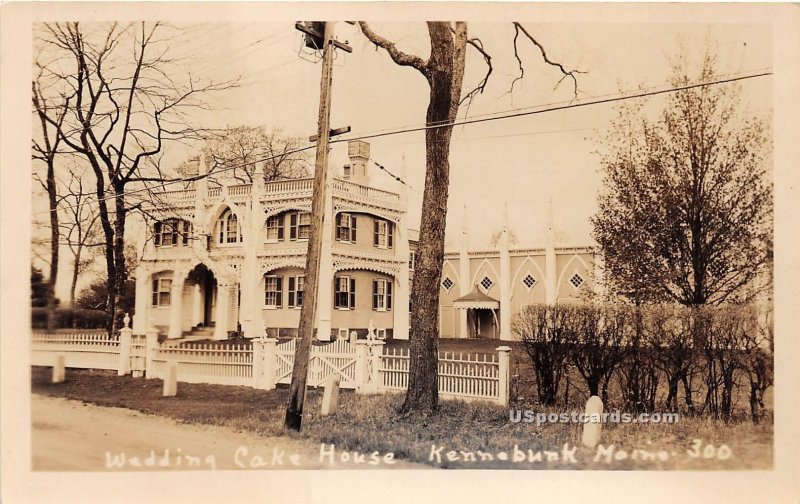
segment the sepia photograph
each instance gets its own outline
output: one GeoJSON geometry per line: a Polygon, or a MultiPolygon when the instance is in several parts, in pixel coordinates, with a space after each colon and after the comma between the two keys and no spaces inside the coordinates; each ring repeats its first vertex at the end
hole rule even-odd
{"type": "Polygon", "coordinates": [[[790,306],[797,297],[797,161],[798,10],[789,4],[729,4],[143,3],[10,3],[3,6],[2,228],[3,500],[10,502],[217,502],[377,502],[583,500],[604,489],[628,489],[618,499],[797,502],[797,320],[790,306]]]}

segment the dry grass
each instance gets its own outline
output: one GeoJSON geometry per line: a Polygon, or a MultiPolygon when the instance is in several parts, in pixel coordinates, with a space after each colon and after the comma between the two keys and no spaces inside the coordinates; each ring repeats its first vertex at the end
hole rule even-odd
{"type": "MultiPolygon", "coordinates": [[[[769,421],[756,426],[749,422],[726,424],[704,418],[682,418],[678,424],[624,424],[604,426],[602,444],[627,451],[629,455],[635,450],[646,450],[649,454],[663,449],[669,460],[616,460],[609,464],[594,460],[598,450],[579,448],[574,453],[575,463],[561,461],[517,463],[499,460],[479,462],[446,460],[448,450],[512,454],[516,444],[522,451],[560,451],[565,443],[580,447],[581,425],[551,424],[539,426],[529,423],[511,423],[506,409],[483,403],[465,403],[458,401],[443,401],[437,414],[427,418],[401,418],[395,413],[403,398],[400,394],[362,396],[346,391],[341,392],[339,412],[329,417],[320,417],[321,390],[310,389],[303,431],[289,436],[316,442],[331,443],[339,450],[394,452],[398,458],[450,468],[587,469],[630,470],[635,469],[768,469],[772,467],[773,426],[769,421]],[[686,454],[695,439],[718,446],[726,443],[733,455],[727,460],[692,458],[686,454]],[[430,460],[432,445],[445,448],[440,452],[441,460],[430,460]]],[[[282,435],[283,412],[288,395],[286,388],[268,391],[239,387],[180,383],[178,397],[161,397],[162,381],[118,376],[111,372],[68,369],[67,382],[57,385],[48,385],[48,368],[34,368],[32,378],[33,392],[79,400],[105,406],[125,407],[190,423],[219,425],[263,435],[282,435]]]]}

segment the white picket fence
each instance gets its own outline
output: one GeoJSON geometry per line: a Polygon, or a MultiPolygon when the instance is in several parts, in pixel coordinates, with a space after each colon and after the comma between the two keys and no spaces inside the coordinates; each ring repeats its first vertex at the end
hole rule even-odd
{"type": "MultiPolygon", "coordinates": [[[[356,347],[344,339],[325,344],[312,346],[309,361],[309,367],[307,385],[314,387],[322,386],[330,376],[337,376],[340,381],[340,388],[357,389],[357,356],[356,347]]],[[[290,384],[297,341],[296,339],[292,339],[276,346],[275,354],[278,362],[278,367],[276,383],[290,384]]]]}
{"type": "Polygon", "coordinates": [[[253,382],[253,353],[251,345],[239,344],[209,343],[187,343],[180,346],[168,346],[160,345],[154,349],[152,360],[152,377],[164,379],[167,375],[169,363],[173,362],[177,364],[178,377],[179,381],[194,383],[210,383],[214,384],[250,386],[253,382]]]}
{"type": "MultiPolygon", "coordinates": [[[[501,393],[501,357],[493,354],[468,354],[448,352],[440,352],[438,364],[438,385],[440,396],[447,398],[474,399],[499,401],[501,393]]],[[[382,379],[381,386],[386,389],[393,390],[407,390],[409,376],[410,354],[408,349],[390,349],[382,355],[380,371],[382,379]]]]}
{"type": "MultiPolygon", "coordinates": [[[[159,344],[155,332],[134,336],[129,328],[123,328],[118,338],[109,338],[104,334],[55,334],[33,333],[32,366],[51,366],[59,355],[65,355],[67,368],[117,369],[118,373],[164,379],[171,364],[176,364],[178,380],[184,382],[247,386],[270,390],[281,384],[290,384],[297,341],[293,339],[280,343],[276,339],[262,338],[239,344],[226,342],[212,343],[177,343],[170,340],[159,344]]],[[[385,342],[375,340],[361,341],[352,344],[344,339],[333,342],[313,345],[310,353],[307,385],[314,387],[322,386],[331,376],[339,379],[340,387],[366,394],[405,390],[408,386],[410,358],[409,349],[384,349],[385,342]]],[[[460,354],[441,352],[439,356],[438,383],[441,397],[468,400],[483,400],[508,405],[510,347],[499,347],[496,354],[460,354]]]]}
{"type": "Polygon", "coordinates": [[[59,333],[51,334],[34,332],[32,336],[31,353],[31,364],[35,366],[52,366],[57,355],[65,355],[65,367],[100,369],[118,369],[120,358],[120,344],[118,338],[109,338],[106,333],[59,333]]]}

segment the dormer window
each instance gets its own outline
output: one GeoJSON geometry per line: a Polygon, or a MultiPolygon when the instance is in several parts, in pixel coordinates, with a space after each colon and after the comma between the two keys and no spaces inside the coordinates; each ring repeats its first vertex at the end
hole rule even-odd
{"type": "Polygon", "coordinates": [[[357,221],[356,216],[348,213],[339,213],[336,218],[336,241],[355,243],[356,241],[356,223],[357,221]]]}
{"type": "Polygon", "coordinates": [[[385,249],[393,247],[393,227],[391,223],[385,220],[379,219],[374,220],[374,246],[385,249]]]}
{"type": "Polygon", "coordinates": [[[311,214],[307,212],[297,212],[290,214],[290,240],[307,240],[310,236],[310,228],[311,214]]]}
{"type": "Polygon", "coordinates": [[[228,208],[220,217],[217,222],[217,235],[219,244],[229,244],[243,242],[242,237],[240,224],[236,215],[228,208]]]}

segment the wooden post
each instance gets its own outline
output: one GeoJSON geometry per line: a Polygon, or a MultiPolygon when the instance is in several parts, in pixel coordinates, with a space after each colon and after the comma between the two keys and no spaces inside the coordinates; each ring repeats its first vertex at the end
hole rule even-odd
{"type": "Polygon", "coordinates": [[[178,365],[176,361],[172,360],[167,362],[167,371],[164,379],[163,388],[163,397],[173,397],[177,395],[177,369],[178,365]]]}
{"type": "Polygon", "coordinates": [[[322,231],[324,219],[326,194],[329,189],[328,170],[328,153],[329,147],[331,90],[334,47],[332,43],[333,31],[333,23],[327,22],[325,26],[322,71],[320,89],[320,102],[318,118],[318,134],[312,202],[312,211],[309,242],[308,243],[303,300],[298,331],[299,338],[295,354],[290,390],[290,397],[286,411],[284,427],[298,432],[301,427],[305,398],[308,367],[316,315],[319,281],[320,258],[322,250],[322,231]]]}
{"type": "Polygon", "coordinates": [[[321,416],[327,416],[336,412],[338,405],[339,388],[340,380],[339,376],[334,374],[330,376],[326,381],[324,388],[323,400],[322,405],[321,416]]]}
{"type": "Polygon", "coordinates": [[[153,328],[152,328],[145,332],[146,345],[145,356],[145,378],[150,379],[155,378],[154,360],[155,354],[158,344],[158,332],[153,328]]]}
{"type": "Polygon", "coordinates": [[[367,340],[355,340],[355,354],[356,358],[355,369],[355,386],[356,393],[362,394],[367,392],[367,382],[369,378],[368,374],[367,353],[367,340]]]}
{"type": "Polygon", "coordinates": [[[61,383],[65,381],[65,355],[61,354],[55,356],[54,363],[52,370],[52,383],[55,384],[61,383]]]}
{"type": "Polygon", "coordinates": [[[119,344],[119,348],[120,352],[119,355],[118,376],[123,376],[128,374],[131,370],[130,364],[132,329],[128,327],[129,317],[127,312],[123,320],[124,327],[120,329],[119,344]]]}
{"type": "Polygon", "coordinates": [[[498,389],[499,395],[498,400],[499,404],[507,407],[509,403],[510,373],[510,356],[511,348],[507,346],[501,346],[496,349],[499,354],[499,384],[498,389]]]}
{"type": "Polygon", "coordinates": [[[585,447],[594,448],[599,443],[600,439],[602,425],[601,420],[603,409],[603,404],[601,399],[597,396],[591,396],[587,402],[585,407],[586,421],[583,426],[582,443],[585,447]]]}

